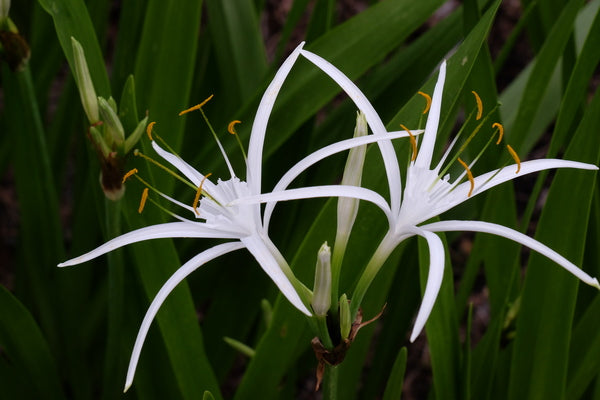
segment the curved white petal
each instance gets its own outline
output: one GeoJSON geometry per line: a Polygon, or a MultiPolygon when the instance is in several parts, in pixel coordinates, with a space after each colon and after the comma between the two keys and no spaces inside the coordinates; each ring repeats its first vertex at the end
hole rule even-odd
{"type": "MultiPolygon", "coordinates": [[[[347,94],[364,114],[371,129],[375,135],[382,135],[387,133],[386,128],[373,107],[366,97],[352,81],[338,69],[320,56],[302,49],[302,55],[318,67],[335,81],[347,94]]],[[[392,211],[395,213],[400,209],[401,187],[401,180],[397,157],[391,142],[377,142],[383,158],[389,186],[391,199],[390,203],[392,211]]]]}
{"type": "Polygon", "coordinates": [[[283,83],[299,55],[304,43],[302,41],[284,62],[267,88],[258,107],[256,115],[253,124],[249,143],[247,163],[247,174],[246,179],[248,183],[251,193],[256,194],[261,192],[262,155],[265,136],[269,117],[280,89],[283,83]]]}
{"type": "MultiPolygon", "coordinates": [[[[408,137],[407,131],[398,131],[396,132],[391,132],[385,135],[371,135],[347,139],[324,147],[314,152],[300,161],[286,172],[272,190],[272,192],[278,192],[286,189],[289,184],[304,171],[319,161],[331,155],[359,146],[372,143],[383,140],[387,140],[408,137]]],[[[271,202],[266,205],[264,216],[265,226],[267,226],[276,203],[271,202]]],[[[416,135],[423,132],[422,130],[411,132],[416,135]]]]}
{"type": "Polygon", "coordinates": [[[437,222],[422,226],[421,228],[434,232],[459,231],[471,231],[488,233],[507,238],[523,245],[549,258],[564,268],[585,283],[596,288],[600,289],[600,286],[597,279],[590,276],[558,253],[547,246],[524,234],[517,231],[501,225],[480,221],[460,221],[455,220],[451,221],[445,221],[437,222]]]}
{"type": "Polygon", "coordinates": [[[445,252],[441,239],[435,234],[426,230],[414,227],[412,231],[416,234],[425,238],[429,247],[430,258],[430,263],[427,281],[422,303],[417,316],[410,340],[412,342],[416,339],[424,327],[429,316],[432,310],[439,292],[442,283],[445,259],[445,252]]]}
{"type": "MultiPolygon", "coordinates": [[[[206,177],[178,156],[171,153],[161,148],[156,141],[152,141],[151,143],[154,149],[161,157],[167,161],[176,168],[187,178],[196,186],[199,186],[204,179],[206,177]]],[[[203,186],[209,192],[213,189],[215,185],[208,179],[204,181],[203,186]]]]}
{"type": "Polygon", "coordinates": [[[437,213],[426,218],[424,220],[441,213],[495,186],[500,184],[531,173],[538,172],[543,170],[559,168],[570,168],[590,170],[598,170],[597,166],[590,164],[575,161],[556,159],[541,159],[522,162],[519,173],[516,173],[517,169],[517,164],[509,165],[501,169],[488,172],[474,178],[474,190],[470,197],[467,196],[470,189],[470,182],[466,181],[459,185],[451,192],[447,196],[446,206],[441,210],[437,210],[437,213]]]}
{"type": "Polygon", "coordinates": [[[415,165],[422,168],[428,168],[430,167],[436,139],[440,118],[442,97],[446,73],[446,61],[444,60],[440,67],[438,78],[434,91],[423,138],[417,157],[415,161],[415,165]]]}
{"type": "Polygon", "coordinates": [[[152,322],[162,304],[170,293],[174,290],[177,285],[191,273],[204,264],[220,256],[230,252],[245,247],[242,243],[237,241],[218,245],[206,250],[192,258],[178,269],[165,283],[161,288],[153,300],[148,309],[138,332],[130,360],[128,368],[124,392],[128,390],[133,381],[137,365],[144,342],[152,322]]]}
{"type": "Polygon", "coordinates": [[[290,302],[296,308],[307,316],[312,316],[311,312],[307,308],[302,301],[291,283],[282,270],[276,259],[262,240],[257,234],[240,239],[248,250],[255,258],[260,266],[276,285],[282,293],[290,302]]]}
{"type": "Polygon", "coordinates": [[[152,239],[165,238],[211,238],[236,239],[239,237],[231,233],[213,229],[206,227],[203,223],[197,222],[172,222],[142,228],[126,233],[107,242],[93,250],[85,254],[62,263],[58,264],[59,267],[64,267],[82,263],[129,244],[152,239]]]}
{"type": "MultiPolygon", "coordinates": [[[[391,226],[393,226],[393,218],[389,206],[384,198],[377,193],[369,189],[354,186],[338,185],[326,185],[324,186],[318,186],[290,189],[283,191],[262,194],[238,199],[230,203],[231,205],[242,204],[265,203],[311,198],[330,197],[348,197],[368,201],[378,206],[385,214],[391,226]]],[[[265,230],[269,227],[265,224],[265,230]]]]}

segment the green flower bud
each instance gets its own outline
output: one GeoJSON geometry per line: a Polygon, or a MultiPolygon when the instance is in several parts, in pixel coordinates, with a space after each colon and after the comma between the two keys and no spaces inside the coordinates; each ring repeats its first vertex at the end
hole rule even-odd
{"type": "Polygon", "coordinates": [[[81,45],[75,38],[71,37],[74,58],[75,78],[79,91],[82,104],[90,124],[96,124],[99,120],[98,101],[91,77],[89,71],[87,63],[83,49],[81,45]]]}
{"type": "Polygon", "coordinates": [[[147,126],[148,116],[146,116],[143,120],[139,122],[139,123],[133,132],[126,138],[125,142],[124,153],[128,154],[131,150],[137,143],[145,131],[147,126]]]}
{"type": "Polygon", "coordinates": [[[8,17],[8,13],[10,8],[11,1],[9,0],[0,0],[0,21],[2,21],[8,17]]]}
{"type": "Polygon", "coordinates": [[[117,114],[111,105],[110,102],[99,96],[97,100],[101,117],[104,124],[106,135],[106,140],[110,145],[115,144],[118,146],[122,145],[125,139],[124,134],[124,130],[120,120],[117,114]]]}
{"type": "Polygon", "coordinates": [[[331,250],[326,241],[321,247],[318,252],[315,274],[315,278],[313,296],[311,303],[315,315],[320,316],[325,316],[331,304],[331,250]]]}
{"type": "Polygon", "coordinates": [[[350,333],[352,322],[351,323],[350,306],[346,294],[343,294],[340,298],[339,302],[340,322],[340,333],[343,340],[348,339],[350,333]]]}
{"type": "MultiPolygon", "coordinates": [[[[338,199],[337,222],[336,247],[341,247],[340,250],[344,250],[358,212],[359,200],[354,198],[342,197],[338,199]]],[[[351,149],[345,166],[342,185],[360,186],[361,182],[363,168],[366,152],[366,146],[362,145],[351,149]]],[[[366,136],[368,133],[368,128],[365,116],[362,112],[358,112],[357,115],[354,137],[366,136]]]]}

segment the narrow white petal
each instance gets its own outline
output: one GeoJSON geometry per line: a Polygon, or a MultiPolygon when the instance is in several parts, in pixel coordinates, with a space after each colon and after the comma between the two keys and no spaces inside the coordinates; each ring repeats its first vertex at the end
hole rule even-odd
{"type": "Polygon", "coordinates": [[[324,186],[316,186],[292,189],[282,191],[263,194],[238,199],[230,203],[230,205],[243,204],[266,203],[272,202],[325,197],[348,197],[368,201],[378,206],[385,214],[392,227],[393,219],[389,206],[384,198],[377,193],[369,189],[354,186],[334,185],[326,185],[324,186]]]}
{"type": "MultiPolygon", "coordinates": [[[[364,94],[360,90],[349,78],[333,65],[321,57],[304,49],[301,54],[318,67],[335,81],[347,94],[364,114],[371,129],[375,135],[382,135],[387,133],[386,128],[375,110],[364,94]]],[[[401,181],[399,167],[395,151],[390,141],[377,142],[384,162],[390,190],[391,208],[395,213],[400,209],[401,181]]]]}
{"type": "Polygon", "coordinates": [[[564,268],[585,283],[596,288],[600,289],[597,278],[593,278],[568,260],[547,246],[532,238],[517,231],[501,225],[480,221],[460,221],[454,220],[452,221],[445,221],[437,222],[422,226],[421,228],[434,232],[459,231],[471,231],[488,233],[507,238],[523,245],[549,258],[564,268]]]}
{"type": "Polygon", "coordinates": [[[249,144],[247,163],[247,174],[246,179],[248,183],[251,193],[256,194],[261,192],[262,155],[265,136],[269,117],[280,89],[283,83],[299,55],[304,43],[302,41],[284,62],[267,88],[261,100],[253,124],[249,144]]]}
{"type": "MultiPolygon", "coordinates": [[[[399,131],[395,132],[391,132],[385,135],[371,135],[343,140],[339,142],[324,147],[314,152],[300,161],[287,171],[272,190],[272,192],[278,192],[286,189],[290,183],[304,171],[319,161],[331,155],[363,145],[372,143],[383,140],[394,139],[408,137],[407,131],[399,131]]],[[[268,226],[269,221],[276,203],[275,202],[266,204],[264,218],[265,226],[268,226]]],[[[416,135],[424,132],[420,130],[412,133],[416,135]]]]}
{"type": "MultiPolygon", "coordinates": [[[[196,186],[199,186],[203,180],[205,176],[179,157],[161,148],[156,141],[152,141],[152,145],[154,149],[161,157],[167,161],[176,168],[188,179],[196,186]]],[[[208,179],[204,181],[203,187],[209,192],[213,189],[215,185],[208,179]]]]}
{"type": "Polygon", "coordinates": [[[425,238],[429,247],[430,257],[430,263],[427,281],[422,303],[417,316],[410,340],[412,342],[416,339],[424,327],[429,316],[432,310],[439,292],[442,283],[445,259],[445,253],[442,241],[437,235],[427,230],[416,228],[412,229],[414,233],[425,238]]]}
{"type": "Polygon", "coordinates": [[[415,164],[417,166],[423,168],[428,168],[430,167],[436,139],[440,118],[442,97],[446,73],[446,61],[444,60],[440,67],[438,79],[434,91],[423,138],[415,164]]]}
{"type": "Polygon", "coordinates": [[[470,189],[470,182],[466,181],[458,186],[451,192],[447,196],[444,209],[438,210],[435,215],[428,216],[425,220],[431,217],[439,214],[493,187],[500,184],[528,174],[545,170],[559,168],[569,168],[589,170],[598,170],[597,166],[590,164],[574,161],[555,159],[541,159],[522,162],[520,170],[517,174],[517,164],[509,165],[500,170],[495,170],[476,177],[474,179],[474,190],[470,197],[467,196],[470,189]]]}
{"type": "Polygon", "coordinates": [[[148,309],[138,332],[130,360],[128,368],[124,392],[128,390],[133,381],[137,365],[144,342],[152,322],[159,309],[167,297],[175,288],[178,284],[182,281],[191,273],[204,264],[220,256],[235,250],[245,247],[241,242],[236,241],[215,246],[195,256],[179,268],[166,282],[161,288],[153,300],[148,309]]]}
{"type": "Polygon", "coordinates": [[[276,259],[262,240],[258,235],[252,235],[241,239],[242,243],[246,246],[249,252],[254,256],[258,263],[265,272],[272,280],[282,293],[290,302],[296,308],[303,313],[308,316],[312,315],[300,298],[298,294],[289,280],[283,272],[276,259]]]}
{"type": "Polygon", "coordinates": [[[107,242],[93,250],[85,254],[62,263],[58,264],[59,267],[64,267],[79,264],[87,261],[126,245],[146,240],[162,238],[213,238],[232,239],[239,238],[235,234],[208,228],[203,223],[197,222],[171,222],[142,228],[126,233],[107,242]]]}

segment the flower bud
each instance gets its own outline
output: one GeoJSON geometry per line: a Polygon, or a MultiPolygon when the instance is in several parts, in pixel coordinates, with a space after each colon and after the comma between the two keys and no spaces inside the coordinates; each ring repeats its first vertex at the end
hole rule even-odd
{"type": "Polygon", "coordinates": [[[311,304],[316,316],[325,316],[331,304],[331,250],[326,241],[321,247],[318,252],[315,274],[315,278],[313,296],[311,304]]]}
{"type": "Polygon", "coordinates": [[[97,97],[98,104],[101,117],[104,124],[106,135],[106,141],[111,144],[117,144],[117,146],[121,146],[125,140],[124,135],[124,129],[118,116],[110,102],[101,97],[97,97]]]}
{"type": "Polygon", "coordinates": [[[79,90],[81,101],[89,122],[91,124],[96,124],[99,120],[98,101],[91,77],[89,71],[87,63],[83,49],[81,45],[75,38],[71,37],[74,59],[75,77],[79,90]]]}
{"type": "Polygon", "coordinates": [[[0,0],[0,22],[7,18],[10,7],[11,0],[0,0]]]}
{"type": "Polygon", "coordinates": [[[340,298],[339,302],[340,324],[340,333],[343,340],[348,339],[350,332],[352,323],[351,322],[350,308],[348,300],[346,294],[343,294],[340,298]]]}
{"type": "Polygon", "coordinates": [[[124,153],[128,154],[131,150],[137,143],[143,134],[146,130],[147,123],[148,119],[147,115],[143,120],[139,122],[139,123],[133,132],[126,138],[125,142],[124,153]]]}
{"type": "MultiPolygon", "coordinates": [[[[346,197],[342,197],[338,199],[337,220],[337,225],[336,248],[340,244],[344,249],[357,215],[359,203],[358,199],[346,197]]],[[[362,145],[351,149],[345,166],[342,185],[360,186],[361,182],[362,173],[366,152],[366,145],[362,145]]],[[[354,137],[366,136],[368,133],[368,128],[365,116],[362,112],[358,112],[357,115],[354,137]]]]}

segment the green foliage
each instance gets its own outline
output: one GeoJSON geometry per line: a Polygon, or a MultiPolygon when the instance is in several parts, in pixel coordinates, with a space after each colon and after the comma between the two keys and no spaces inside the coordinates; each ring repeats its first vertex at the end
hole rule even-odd
{"type": "MultiPolygon", "coordinates": [[[[456,121],[475,107],[471,91],[480,93],[486,113],[501,102],[492,117],[505,125],[506,139],[523,159],[557,157],[596,164],[600,163],[600,94],[591,83],[598,78],[600,23],[599,1],[522,2],[523,15],[502,47],[490,48],[487,39],[502,6],[500,1],[467,1],[455,10],[436,13],[444,1],[393,0],[374,2],[342,21],[338,2],[295,0],[283,20],[274,20],[273,2],[244,0],[193,2],[138,0],[117,3],[106,0],[14,0],[8,16],[31,46],[30,62],[17,72],[2,64],[1,74],[3,107],[0,111],[0,171],[4,182],[14,186],[15,227],[2,220],[4,245],[15,253],[0,269],[0,399],[70,399],[284,399],[305,396],[314,389],[317,362],[310,342],[313,335],[308,320],[283,297],[246,250],[208,262],[172,292],[153,322],[132,389],[122,394],[129,357],[143,314],[162,285],[183,262],[217,242],[164,239],[137,244],[84,265],[59,269],[55,265],[120,234],[172,218],[150,203],[137,213],[144,184],[128,179],[124,196],[118,203],[105,199],[97,181],[101,168],[75,82],[71,36],[81,43],[97,95],[119,104],[115,114],[127,136],[135,133],[121,162],[125,171],[135,168],[154,187],[191,205],[194,193],[132,152],[136,148],[157,159],[142,128],[155,120],[155,132],[196,169],[226,179],[223,158],[199,114],[176,115],[214,93],[205,110],[238,173],[245,170],[242,152],[225,127],[234,119],[243,145],[247,145],[257,105],[283,58],[303,39],[306,48],[336,65],[366,93],[390,131],[419,124],[424,101],[417,91],[432,93],[441,60],[448,58],[448,71],[440,125],[440,138],[454,137],[456,121]],[[524,36],[531,41],[532,58],[516,73],[511,56],[524,36]]],[[[397,399],[414,388],[407,377],[420,378],[428,399],[591,399],[600,397],[600,299],[597,290],[583,285],[551,261],[533,252],[523,259],[519,244],[483,233],[472,236],[441,235],[448,250],[442,288],[423,334],[412,345],[408,340],[427,276],[428,252],[424,241],[410,239],[394,251],[370,286],[361,306],[366,321],[385,309],[379,320],[362,328],[338,368],[338,399],[397,399]],[[468,258],[459,260],[466,246],[468,258]]],[[[593,276],[600,276],[600,193],[594,172],[571,170],[501,185],[442,215],[441,219],[485,220],[522,231],[554,249],[593,276]]],[[[269,120],[263,162],[263,189],[267,192],[289,167],[313,150],[352,136],[356,107],[322,71],[300,57],[284,84],[269,120]]],[[[336,199],[289,202],[278,205],[269,230],[295,274],[308,287],[313,287],[315,255],[323,242],[335,243],[336,199]]],[[[362,201],[342,267],[339,291],[351,297],[358,278],[388,227],[384,215],[375,206],[362,201]]],[[[335,184],[342,178],[344,153],[319,162],[293,184],[302,186],[335,184]]],[[[389,198],[380,154],[375,144],[368,149],[361,184],[389,198]]],[[[494,169],[509,157],[492,149],[476,167],[494,169]]],[[[402,169],[411,149],[403,139],[395,143],[402,169]]],[[[438,138],[434,160],[448,143],[438,138]]],[[[10,49],[2,42],[0,56],[10,49]]]]}

